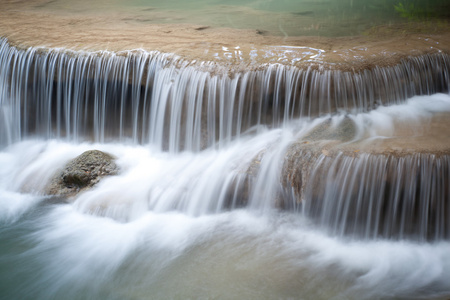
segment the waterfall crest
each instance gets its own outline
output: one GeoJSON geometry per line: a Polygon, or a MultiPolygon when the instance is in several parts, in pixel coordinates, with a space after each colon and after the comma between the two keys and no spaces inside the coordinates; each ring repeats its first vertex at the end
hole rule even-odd
{"type": "Polygon", "coordinates": [[[352,72],[311,67],[305,69],[277,64],[265,65],[258,69],[232,73],[217,64],[206,62],[188,62],[174,55],[140,50],[118,52],[72,52],[67,50],[34,48],[20,49],[11,46],[4,37],[0,42],[0,112],[4,119],[0,136],[0,144],[5,145],[32,136],[47,138],[62,138],[75,141],[89,140],[97,142],[116,141],[150,144],[160,149],[176,152],[184,150],[197,151],[210,147],[220,148],[247,131],[260,125],[272,127],[279,127],[298,117],[311,117],[342,112],[365,112],[382,105],[398,104],[415,95],[422,95],[449,91],[449,55],[441,53],[403,59],[399,65],[386,68],[375,67],[358,72],[352,72]]]}

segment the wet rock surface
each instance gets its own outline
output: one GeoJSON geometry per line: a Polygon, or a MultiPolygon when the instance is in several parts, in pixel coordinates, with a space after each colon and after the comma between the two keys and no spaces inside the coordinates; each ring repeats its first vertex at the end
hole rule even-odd
{"type": "MultiPolygon", "coordinates": [[[[87,14],[77,1],[77,12],[51,9],[43,0],[23,1],[3,1],[0,13],[0,36],[8,38],[12,43],[25,48],[38,45],[45,45],[49,48],[59,48],[96,51],[101,50],[119,51],[137,49],[155,50],[166,53],[174,53],[190,61],[213,61],[225,66],[233,73],[241,68],[248,69],[251,64],[253,69],[267,63],[278,63],[300,67],[329,68],[352,72],[380,67],[388,67],[398,64],[402,59],[413,56],[450,51],[449,26],[448,22],[427,23],[430,33],[426,33],[423,22],[419,22],[413,26],[411,22],[389,26],[376,26],[361,36],[347,35],[336,37],[325,37],[321,35],[291,36],[275,36],[266,30],[259,28],[240,29],[227,27],[217,28],[211,26],[185,23],[181,24],[166,22],[159,23],[147,22],[148,18],[157,20],[163,16],[149,15],[144,18],[141,7],[138,12],[113,11],[102,9],[87,14]],[[286,52],[282,45],[289,45],[289,53],[286,52]],[[240,51],[228,51],[238,46],[240,51]]],[[[305,20],[310,14],[310,10],[289,13],[283,17],[294,16],[305,20]]],[[[94,3],[85,1],[90,5],[83,7],[92,11],[94,3]]],[[[159,13],[152,10],[148,14],[159,13]]]]}
{"type": "Polygon", "coordinates": [[[115,158],[110,154],[97,150],[89,150],[78,156],[66,164],[62,171],[53,178],[50,184],[46,189],[47,194],[59,196],[73,196],[83,190],[91,188],[96,184],[104,177],[114,175],[118,173],[118,168],[115,162],[115,158]]]}
{"type": "Polygon", "coordinates": [[[355,138],[357,131],[356,125],[354,121],[347,117],[346,117],[337,124],[332,124],[331,118],[321,123],[316,126],[309,132],[308,132],[304,138],[306,140],[310,140],[314,141],[321,140],[339,140],[345,142],[353,140],[355,138]]]}

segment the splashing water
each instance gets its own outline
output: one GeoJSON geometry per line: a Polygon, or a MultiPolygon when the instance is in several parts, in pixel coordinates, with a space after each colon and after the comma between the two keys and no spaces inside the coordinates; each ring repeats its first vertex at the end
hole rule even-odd
{"type": "MultiPolygon", "coordinates": [[[[0,296],[6,299],[174,299],[205,298],[234,299],[445,299],[450,295],[450,260],[448,194],[450,162],[447,155],[408,154],[404,156],[368,154],[347,156],[345,146],[393,139],[398,133],[397,127],[406,124],[408,131],[418,134],[440,114],[450,114],[450,95],[434,93],[448,91],[448,58],[444,55],[435,55],[404,61],[400,66],[357,73],[331,71],[303,70],[274,65],[262,70],[233,75],[217,74],[213,65],[195,66],[173,56],[138,51],[120,54],[108,53],[69,53],[61,51],[18,50],[3,41],[0,48],[0,133],[2,149],[0,160],[0,296]],[[92,189],[77,195],[68,203],[63,199],[43,195],[44,187],[67,161],[92,148],[113,154],[120,169],[119,175],[105,178],[92,189]],[[311,173],[305,186],[286,183],[283,177],[289,152],[299,143],[327,145],[338,139],[337,157],[325,151],[310,157],[311,173]],[[352,136],[343,138],[338,131],[350,119],[352,136]],[[417,198],[397,195],[406,191],[418,192],[417,198]],[[393,174],[392,186],[387,188],[384,179],[393,174]],[[418,203],[419,209],[406,203],[406,197],[418,203]],[[381,207],[377,195],[390,205],[381,207]],[[411,78],[405,86],[399,78],[411,78]]],[[[300,148],[307,155],[315,152],[300,148]]]]}

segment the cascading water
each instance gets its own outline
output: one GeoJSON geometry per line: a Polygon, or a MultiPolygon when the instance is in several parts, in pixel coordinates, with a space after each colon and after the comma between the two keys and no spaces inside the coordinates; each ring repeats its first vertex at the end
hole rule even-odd
{"type": "Polygon", "coordinates": [[[398,104],[413,96],[448,91],[450,67],[447,54],[437,54],[405,60],[399,65],[388,68],[375,68],[357,73],[327,70],[323,66],[317,70],[310,67],[305,70],[281,65],[268,65],[261,70],[254,70],[227,76],[227,70],[211,63],[190,63],[171,55],[136,50],[116,54],[108,52],[94,53],[72,53],[60,50],[47,50],[32,48],[23,51],[9,45],[5,38],[0,45],[2,107],[11,107],[3,113],[12,129],[0,132],[3,145],[34,135],[49,138],[65,138],[69,140],[92,140],[97,142],[130,140],[134,142],[149,143],[172,152],[181,150],[198,151],[215,144],[220,147],[227,144],[235,137],[256,126],[263,125],[278,127],[300,116],[310,117],[343,111],[364,112],[382,105],[398,104]]]}
{"type": "Polygon", "coordinates": [[[54,49],[17,49],[3,39],[0,45],[0,222],[0,295],[8,299],[184,299],[188,298],[251,299],[447,299],[450,293],[449,209],[450,161],[447,153],[439,150],[413,152],[364,150],[374,141],[390,140],[402,130],[419,134],[450,114],[449,77],[449,56],[442,53],[409,58],[390,68],[374,68],[359,72],[345,72],[323,66],[303,69],[281,65],[267,65],[257,69],[229,75],[226,69],[212,63],[187,62],[173,55],[142,51],[85,53],[54,49]],[[44,195],[45,186],[67,161],[89,149],[97,149],[113,154],[120,169],[119,175],[105,178],[91,190],[83,192],[66,202],[58,198],[44,195]]]}
{"type": "Polygon", "coordinates": [[[390,238],[396,236],[403,238],[410,236],[416,236],[422,239],[430,238],[439,240],[448,238],[450,230],[447,220],[450,212],[447,201],[449,194],[448,188],[449,166],[448,156],[437,157],[433,155],[418,154],[399,158],[388,156],[361,155],[359,158],[341,156],[333,159],[325,158],[320,159],[314,167],[316,171],[312,177],[312,182],[326,180],[324,191],[311,191],[309,205],[307,211],[312,215],[318,215],[320,222],[336,233],[340,235],[350,232],[369,237],[384,236],[390,238]]]}

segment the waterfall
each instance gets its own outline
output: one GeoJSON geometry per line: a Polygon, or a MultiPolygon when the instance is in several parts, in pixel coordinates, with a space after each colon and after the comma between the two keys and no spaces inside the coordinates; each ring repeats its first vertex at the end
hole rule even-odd
{"type": "MultiPolygon", "coordinates": [[[[244,71],[229,72],[226,67],[210,62],[189,62],[175,55],[141,50],[88,52],[38,48],[21,49],[10,45],[6,38],[0,41],[0,145],[9,151],[31,139],[69,143],[106,145],[120,142],[124,146],[145,146],[151,154],[134,153],[140,160],[124,159],[122,180],[106,180],[103,188],[80,194],[73,206],[85,213],[105,216],[124,221],[133,220],[146,211],[162,212],[180,211],[194,217],[242,208],[264,214],[277,210],[289,211],[307,217],[333,235],[370,239],[379,237],[405,239],[436,240],[448,239],[450,235],[449,209],[450,161],[447,153],[410,153],[400,155],[368,152],[355,156],[338,149],[334,155],[328,155],[324,145],[332,143],[345,145],[382,136],[378,127],[390,130],[399,118],[395,109],[407,111],[408,125],[430,121],[437,112],[450,111],[447,95],[430,96],[425,100],[410,100],[415,96],[449,92],[450,57],[445,53],[439,53],[403,59],[398,65],[384,68],[375,67],[359,71],[342,71],[337,68],[310,66],[304,69],[280,64],[271,64],[244,71]],[[124,196],[121,191],[129,189],[136,191],[124,196]],[[371,111],[384,117],[380,120],[372,116],[371,111]]],[[[33,157],[37,162],[29,162],[12,175],[11,187],[42,194],[42,185],[70,156],[57,146],[53,150],[37,147],[37,151],[22,155],[33,157]],[[55,162],[51,173],[44,167],[46,157],[54,157],[55,162]]],[[[124,157],[123,150],[109,146],[124,157]]]]}
{"type": "Polygon", "coordinates": [[[209,62],[188,62],[174,55],[138,50],[119,52],[77,52],[60,49],[29,48],[21,49],[10,45],[4,37],[0,42],[0,94],[2,122],[0,141],[2,146],[31,137],[66,139],[70,141],[90,141],[101,142],[116,141],[145,144],[149,144],[172,153],[185,150],[196,152],[209,147],[220,149],[244,133],[265,126],[273,128],[283,127],[295,118],[320,116],[342,112],[360,113],[369,111],[383,105],[398,104],[415,95],[426,95],[448,91],[450,79],[449,74],[449,58],[447,54],[439,53],[404,59],[397,65],[384,68],[377,67],[353,72],[330,68],[310,66],[304,69],[278,64],[267,65],[246,71],[231,73],[225,67],[209,62]]]}
{"type": "Polygon", "coordinates": [[[441,240],[450,238],[450,222],[446,221],[450,215],[449,199],[450,157],[446,155],[440,156],[424,154],[416,154],[403,157],[364,154],[359,157],[351,157],[340,155],[333,159],[322,155],[317,161],[306,192],[308,200],[305,210],[307,214],[317,219],[320,224],[339,236],[351,234],[357,237],[372,238],[381,237],[402,239],[409,238],[424,240],[441,240]]]}
{"type": "Polygon", "coordinates": [[[450,125],[450,58],[445,52],[405,58],[396,65],[355,70],[327,64],[298,67],[274,64],[230,70],[227,66],[212,62],[189,61],[176,55],[142,50],[89,52],[33,47],[26,49],[11,45],[4,37],[0,42],[0,299],[198,299],[448,299],[450,283],[450,136],[447,129],[450,125]],[[49,195],[47,188],[60,174],[65,165],[84,152],[95,149],[110,154],[118,168],[117,174],[103,177],[97,184],[74,195],[49,195]]]}

